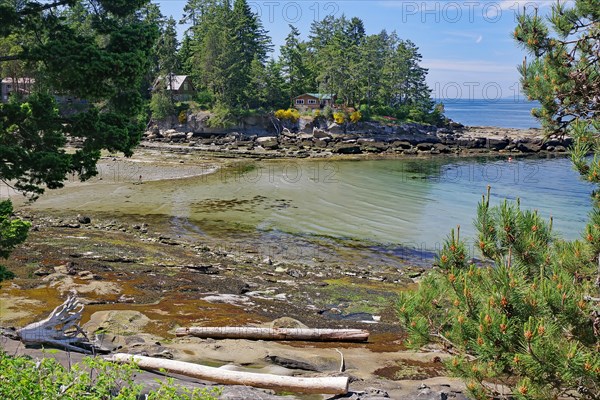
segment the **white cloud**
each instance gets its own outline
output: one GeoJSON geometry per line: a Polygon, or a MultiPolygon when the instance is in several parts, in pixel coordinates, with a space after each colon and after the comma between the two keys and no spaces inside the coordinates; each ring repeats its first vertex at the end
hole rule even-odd
{"type": "MultiPolygon", "coordinates": [[[[453,37],[462,39],[466,39],[470,42],[473,42],[479,44],[483,39],[483,35],[482,35],[478,33],[469,32],[455,31],[446,31],[442,33],[446,37],[453,37]]],[[[459,40],[455,40],[454,42],[459,42],[459,40]]],[[[464,42],[464,40],[461,41],[464,42]]]]}

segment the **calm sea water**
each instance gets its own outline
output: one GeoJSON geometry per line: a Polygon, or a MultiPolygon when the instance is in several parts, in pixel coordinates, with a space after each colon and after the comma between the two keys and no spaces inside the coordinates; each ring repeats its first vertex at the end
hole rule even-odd
{"type": "Polygon", "coordinates": [[[492,204],[498,204],[505,199],[514,200],[520,197],[523,208],[537,209],[546,220],[553,215],[555,232],[568,239],[578,238],[587,219],[593,186],[581,180],[567,158],[531,159],[478,159],[437,158],[413,160],[341,161],[305,161],[301,160],[257,163],[254,170],[223,171],[213,175],[177,181],[148,182],[143,185],[110,184],[94,185],[56,191],[41,198],[33,207],[72,210],[74,214],[87,211],[102,211],[112,214],[164,216],[173,220],[176,234],[201,237],[207,235],[227,241],[252,232],[266,242],[281,246],[283,236],[291,244],[295,239],[330,238],[359,242],[382,248],[382,253],[409,248],[431,253],[437,250],[452,228],[461,225],[462,237],[474,236],[473,220],[477,205],[488,184],[492,186],[492,204]]]}
{"type": "Polygon", "coordinates": [[[492,126],[510,128],[520,128],[524,129],[534,127],[539,128],[540,124],[535,118],[531,116],[531,109],[539,106],[539,102],[532,102],[523,100],[509,99],[488,100],[478,99],[472,100],[448,100],[444,102],[445,110],[445,115],[455,121],[468,126],[492,126]]]}
{"type": "Polygon", "coordinates": [[[523,208],[537,209],[546,219],[553,215],[555,231],[566,238],[578,238],[587,218],[593,186],[581,181],[567,158],[555,159],[526,159],[509,162],[505,159],[433,160],[393,160],[325,162],[299,162],[266,164],[238,179],[216,182],[208,191],[202,187],[191,187],[185,191],[196,200],[196,207],[187,215],[199,223],[217,221],[227,224],[246,224],[263,231],[276,230],[299,235],[314,235],[372,241],[377,243],[408,245],[436,249],[453,227],[461,224],[464,237],[474,236],[473,221],[477,204],[488,185],[492,186],[493,203],[498,204],[504,199],[515,200],[520,197],[523,208]],[[234,207],[214,208],[214,198],[242,202],[234,207]]]}

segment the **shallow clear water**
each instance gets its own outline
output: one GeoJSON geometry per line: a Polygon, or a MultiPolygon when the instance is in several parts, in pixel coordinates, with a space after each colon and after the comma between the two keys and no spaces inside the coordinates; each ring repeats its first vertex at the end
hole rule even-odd
{"type": "Polygon", "coordinates": [[[282,164],[267,164],[235,181],[226,182],[222,180],[211,186],[212,191],[195,193],[198,199],[205,197],[248,200],[248,204],[232,209],[204,208],[201,200],[189,214],[192,219],[203,220],[217,219],[230,222],[255,224],[258,230],[278,230],[295,234],[310,234],[371,241],[376,243],[416,245],[429,249],[435,249],[452,228],[460,224],[465,235],[473,234],[472,222],[477,204],[489,183],[492,187],[493,202],[499,203],[503,199],[521,199],[522,207],[536,209],[545,217],[553,216],[556,231],[569,239],[577,237],[585,222],[590,203],[589,196],[593,186],[581,181],[573,170],[568,159],[526,159],[509,162],[505,159],[489,159],[449,160],[435,159],[410,161],[398,160],[319,162],[294,162],[282,164]],[[267,197],[259,201],[253,200],[256,195],[267,197]]]}
{"type": "Polygon", "coordinates": [[[569,239],[578,237],[587,218],[593,186],[581,181],[567,158],[532,159],[476,159],[437,158],[412,160],[340,161],[295,161],[258,163],[252,171],[222,171],[213,175],[174,181],[148,182],[142,185],[124,184],[92,185],[60,190],[43,197],[33,207],[40,208],[72,209],[78,212],[97,211],[133,215],[160,215],[169,217],[177,234],[234,237],[238,233],[253,233],[272,243],[291,243],[309,238],[321,237],[365,243],[381,252],[435,251],[452,228],[459,224],[464,237],[472,236],[476,206],[489,183],[492,187],[493,203],[497,204],[503,199],[521,199],[522,207],[536,209],[546,218],[553,216],[555,231],[569,239]]]}

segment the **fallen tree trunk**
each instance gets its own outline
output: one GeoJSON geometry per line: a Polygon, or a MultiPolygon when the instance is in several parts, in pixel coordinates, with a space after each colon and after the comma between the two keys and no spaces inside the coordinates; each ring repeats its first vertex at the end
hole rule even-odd
{"type": "Polygon", "coordinates": [[[247,372],[232,371],[185,362],[120,353],[112,356],[112,361],[122,363],[134,363],[142,369],[151,370],[159,370],[163,369],[170,373],[178,374],[222,384],[235,385],[242,385],[279,391],[288,391],[300,393],[321,394],[344,394],[348,393],[349,377],[295,377],[247,372]]]}
{"type": "Polygon", "coordinates": [[[201,338],[228,339],[274,340],[291,341],[289,340],[312,341],[358,342],[368,341],[369,332],[364,330],[354,329],[319,329],[297,328],[271,328],[249,327],[191,327],[189,328],[179,328],[175,331],[177,336],[193,336],[201,338]]]}
{"type": "Polygon", "coordinates": [[[59,347],[74,351],[90,354],[92,346],[79,325],[84,306],[79,301],[75,294],[71,294],[64,303],[55,308],[46,319],[28,325],[16,331],[17,336],[25,345],[41,345],[45,344],[59,347]]]}

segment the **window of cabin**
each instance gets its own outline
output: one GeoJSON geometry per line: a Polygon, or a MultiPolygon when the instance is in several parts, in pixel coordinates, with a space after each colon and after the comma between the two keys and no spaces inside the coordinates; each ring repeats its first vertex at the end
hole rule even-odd
{"type": "Polygon", "coordinates": [[[304,99],[296,99],[296,104],[302,105],[303,103],[304,105],[304,99]]]}
{"type": "Polygon", "coordinates": [[[308,104],[317,104],[317,100],[313,99],[308,99],[308,104]]]}
{"type": "Polygon", "coordinates": [[[188,82],[184,82],[183,86],[185,91],[188,91],[189,89],[189,84],[188,82]]]}

